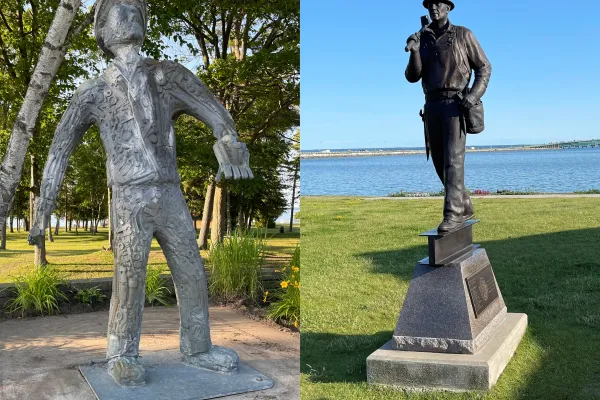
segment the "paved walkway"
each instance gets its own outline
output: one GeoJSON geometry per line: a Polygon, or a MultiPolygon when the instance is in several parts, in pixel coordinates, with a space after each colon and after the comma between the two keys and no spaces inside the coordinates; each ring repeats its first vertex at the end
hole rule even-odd
{"type": "MultiPolygon", "coordinates": [[[[90,313],[64,316],[43,317],[21,320],[11,320],[0,322],[0,400],[49,399],[72,400],[94,400],[95,396],[76,367],[89,361],[104,359],[106,348],[106,332],[108,321],[108,311],[90,313]]],[[[228,307],[214,307],[209,310],[213,344],[235,348],[243,362],[271,378],[275,383],[274,388],[263,391],[227,397],[226,400],[299,399],[299,336],[263,322],[257,322],[228,307]]],[[[139,354],[158,353],[167,359],[179,359],[179,315],[176,307],[147,307],[144,314],[139,354]]]]}

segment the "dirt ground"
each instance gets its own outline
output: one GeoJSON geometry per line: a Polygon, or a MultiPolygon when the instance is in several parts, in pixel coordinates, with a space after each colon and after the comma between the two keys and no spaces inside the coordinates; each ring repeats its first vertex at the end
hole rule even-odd
{"type": "MultiPolygon", "coordinates": [[[[0,322],[0,400],[29,399],[94,400],[95,396],[76,367],[94,360],[99,361],[104,359],[106,348],[107,310],[82,314],[35,318],[20,320],[16,319],[0,322]]],[[[299,335],[267,322],[253,320],[230,307],[210,307],[210,320],[213,344],[230,347],[237,351],[242,362],[265,374],[275,382],[274,387],[268,390],[227,397],[226,400],[299,399],[299,335]]],[[[179,315],[176,307],[145,308],[140,346],[140,355],[160,353],[163,357],[176,359],[179,355],[179,315]]]]}

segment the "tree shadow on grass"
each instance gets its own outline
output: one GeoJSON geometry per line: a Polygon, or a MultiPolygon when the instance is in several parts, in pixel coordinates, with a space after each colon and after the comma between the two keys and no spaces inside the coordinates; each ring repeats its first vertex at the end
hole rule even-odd
{"type": "MultiPolygon", "coordinates": [[[[102,250],[100,247],[99,249],[65,250],[47,250],[47,257],[51,259],[55,257],[67,257],[74,256],[87,255],[97,253],[102,250]]],[[[33,249],[32,252],[33,254],[33,249]]]]}
{"type": "Polygon", "coordinates": [[[348,382],[362,382],[366,380],[366,359],[372,352],[391,339],[393,331],[382,331],[371,335],[344,335],[325,333],[301,332],[301,372],[309,375],[309,381],[317,383],[348,382]]]}
{"type": "MultiPolygon", "coordinates": [[[[509,312],[525,312],[529,320],[527,343],[521,344],[513,360],[499,380],[498,387],[510,388],[518,399],[566,398],[583,399],[600,398],[600,334],[600,229],[584,229],[543,234],[478,243],[486,250],[509,312]],[[527,363],[535,363],[535,367],[524,368],[527,363]]],[[[364,382],[366,378],[366,357],[392,338],[392,330],[368,335],[341,335],[322,333],[302,333],[302,372],[309,374],[313,382],[364,382]]],[[[389,274],[409,283],[416,262],[427,256],[427,245],[404,249],[360,254],[371,261],[371,274],[389,274]]]]}

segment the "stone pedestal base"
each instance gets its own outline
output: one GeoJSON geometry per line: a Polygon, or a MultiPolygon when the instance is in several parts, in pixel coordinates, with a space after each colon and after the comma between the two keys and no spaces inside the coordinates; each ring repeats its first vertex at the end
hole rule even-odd
{"type": "Polygon", "coordinates": [[[502,323],[495,331],[483,347],[475,354],[459,354],[405,351],[393,350],[391,340],[367,358],[367,379],[370,384],[374,384],[404,389],[461,391],[476,390],[489,390],[493,386],[513,355],[525,332],[527,325],[527,314],[509,313],[502,323]]]}
{"type": "Polygon", "coordinates": [[[186,366],[180,362],[173,362],[165,363],[157,362],[146,363],[144,359],[142,363],[146,370],[146,385],[137,387],[123,387],[117,384],[107,372],[106,363],[82,366],[79,369],[95,394],[98,400],[112,400],[116,399],[139,400],[202,400],[267,389],[273,387],[273,381],[252,368],[240,363],[238,373],[225,374],[186,366]]]}

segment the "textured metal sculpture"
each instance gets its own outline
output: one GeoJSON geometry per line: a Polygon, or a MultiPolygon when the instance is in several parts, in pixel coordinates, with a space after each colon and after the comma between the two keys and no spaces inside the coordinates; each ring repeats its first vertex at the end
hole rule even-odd
{"type": "Polygon", "coordinates": [[[423,117],[424,122],[427,153],[431,152],[432,159],[437,173],[445,188],[444,218],[438,229],[439,233],[449,232],[456,229],[465,221],[475,216],[473,206],[464,184],[464,163],[466,140],[466,133],[480,133],[483,129],[483,107],[480,100],[486,90],[491,73],[491,65],[478,42],[471,31],[465,27],[452,25],[448,18],[448,14],[454,7],[454,3],[449,0],[438,1],[432,0],[425,0],[422,5],[428,9],[432,23],[424,26],[422,30],[408,38],[406,50],[411,52],[405,73],[406,79],[413,83],[421,80],[426,99],[423,117]],[[473,70],[475,78],[472,86],[469,90],[468,86],[473,70]]]}
{"type": "Polygon", "coordinates": [[[214,148],[220,167],[216,178],[252,178],[246,145],[238,142],[235,125],[229,113],[195,75],[177,63],[147,59],[140,56],[147,20],[147,8],[144,0],[98,0],[95,20],[95,32],[98,45],[113,61],[99,78],[84,82],[76,92],[56,131],[45,168],[32,231],[29,240],[31,244],[39,243],[54,207],[70,155],[89,126],[98,125],[107,155],[108,184],[113,188],[112,207],[115,266],[108,332],[108,371],[120,385],[139,385],[144,383],[145,372],[138,359],[142,314],[144,305],[146,268],[152,237],[156,237],[165,254],[175,284],[181,320],[180,330],[182,359],[187,365],[230,373],[238,368],[238,356],[233,350],[211,345],[209,328],[207,285],[203,263],[197,245],[192,219],[180,189],[180,180],[176,163],[174,119],[182,113],[190,114],[208,125],[218,140],[214,148]]]}

